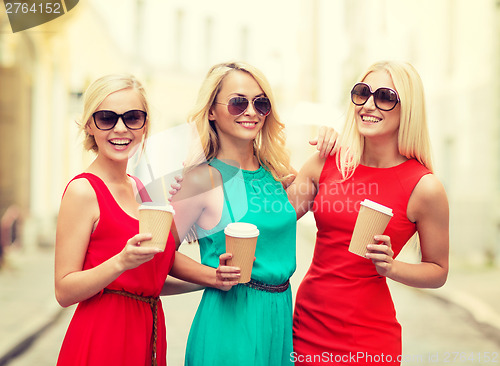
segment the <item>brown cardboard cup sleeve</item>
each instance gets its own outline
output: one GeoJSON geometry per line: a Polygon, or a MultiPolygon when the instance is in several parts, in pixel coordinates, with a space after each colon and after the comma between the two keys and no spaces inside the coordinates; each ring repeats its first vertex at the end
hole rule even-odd
{"type": "Polygon", "coordinates": [[[349,251],[360,256],[365,257],[367,250],[366,246],[374,242],[374,236],[383,234],[389,222],[393,215],[392,209],[375,202],[365,199],[361,204],[350,243],[349,247],[349,251]]]}
{"type": "Polygon", "coordinates": [[[165,250],[166,243],[169,235],[174,213],[173,207],[168,205],[166,206],[142,205],[139,208],[139,233],[151,233],[153,239],[141,242],[141,246],[148,247],[156,247],[162,250],[165,250]]]}
{"type": "Polygon", "coordinates": [[[224,231],[226,236],[226,252],[231,253],[232,257],[227,263],[227,265],[240,267],[241,271],[240,283],[245,283],[250,282],[254,259],[257,241],[259,235],[259,231],[255,225],[248,223],[237,222],[228,224],[224,231]]]}

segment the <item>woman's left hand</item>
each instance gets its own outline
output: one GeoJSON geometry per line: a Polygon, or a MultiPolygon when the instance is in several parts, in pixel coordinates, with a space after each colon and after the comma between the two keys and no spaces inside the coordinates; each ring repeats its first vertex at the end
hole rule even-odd
{"type": "Polygon", "coordinates": [[[312,145],[316,145],[318,152],[319,150],[320,157],[324,158],[329,155],[333,155],[338,151],[337,141],[339,136],[338,132],[334,129],[326,126],[322,126],[319,130],[317,137],[308,142],[312,145]]]}
{"type": "Polygon", "coordinates": [[[227,261],[232,258],[232,253],[224,253],[219,256],[219,265],[216,271],[216,283],[215,287],[223,291],[228,291],[234,286],[238,285],[238,281],[241,276],[241,272],[239,267],[233,267],[227,265],[227,261]]]}
{"type": "Polygon", "coordinates": [[[168,201],[172,202],[173,197],[174,197],[181,188],[181,184],[183,179],[183,176],[181,175],[177,175],[173,178],[175,178],[175,183],[171,183],[171,184],[169,192],[170,196],[168,197],[168,201]]]}
{"type": "Polygon", "coordinates": [[[378,273],[383,276],[388,277],[392,270],[393,266],[394,258],[393,260],[394,253],[392,249],[390,236],[385,235],[376,235],[374,237],[375,241],[382,242],[378,244],[371,244],[367,245],[368,251],[365,258],[371,259],[375,266],[378,273]]]}

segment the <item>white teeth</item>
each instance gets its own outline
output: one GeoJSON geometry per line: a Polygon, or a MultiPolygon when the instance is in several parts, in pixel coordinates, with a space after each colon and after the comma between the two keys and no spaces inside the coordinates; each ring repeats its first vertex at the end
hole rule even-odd
{"type": "Polygon", "coordinates": [[[246,122],[239,122],[239,124],[241,124],[243,126],[248,127],[252,127],[256,125],[256,123],[246,122]]]}
{"type": "Polygon", "coordinates": [[[111,143],[115,145],[127,145],[132,141],[129,139],[112,139],[114,140],[110,140],[110,144],[111,143]]]}
{"type": "Polygon", "coordinates": [[[381,119],[375,117],[369,116],[362,116],[362,120],[365,122],[367,122],[378,123],[381,119]]]}

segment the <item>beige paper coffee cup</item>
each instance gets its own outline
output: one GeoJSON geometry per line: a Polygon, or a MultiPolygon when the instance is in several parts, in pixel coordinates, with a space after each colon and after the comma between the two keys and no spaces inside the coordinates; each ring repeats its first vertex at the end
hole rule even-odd
{"type": "Polygon", "coordinates": [[[368,244],[374,243],[374,236],[383,234],[392,216],[393,216],[392,209],[372,201],[365,199],[361,204],[349,247],[349,251],[360,256],[365,257],[368,244]]]}
{"type": "Polygon", "coordinates": [[[245,283],[250,282],[253,265],[257,240],[258,239],[259,231],[255,225],[247,223],[238,222],[228,224],[224,231],[226,236],[226,252],[231,253],[233,257],[227,263],[227,265],[240,267],[241,271],[241,276],[238,283],[245,283]]]}
{"type": "Polygon", "coordinates": [[[141,205],[139,208],[139,233],[151,233],[153,239],[141,242],[141,246],[148,247],[156,247],[162,250],[165,250],[166,243],[168,238],[172,222],[174,211],[172,206],[141,205]]]}

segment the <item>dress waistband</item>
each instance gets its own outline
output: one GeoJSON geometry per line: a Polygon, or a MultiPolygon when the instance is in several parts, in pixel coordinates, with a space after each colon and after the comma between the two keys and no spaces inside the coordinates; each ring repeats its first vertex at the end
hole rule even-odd
{"type": "Polygon", "coordinates": [[[289,281],[288,279],[285,283],[278,285],[272,285],[268,284],[255,280],[251,279],[248,283],[242,283],[242,285],[258,290],[273,293],[278,293],[285,292],[289,287],[289,281]]]}
{"type": "Polygon", "coordinates": [[[157,318],[158,307],[158,303],[160,299],[159,296],[155,297],[149,297],[137,295],[126,291],[115,290],[104,288],[103,293],[117,294],[123,296],[130,298],[147,303],[151,306],[153,317],[153,325],[152,336],[153,340],[152,355],[152,366],[157,366],[156,352],[157,348],[157,324],[158,316],[157,318]]]}

